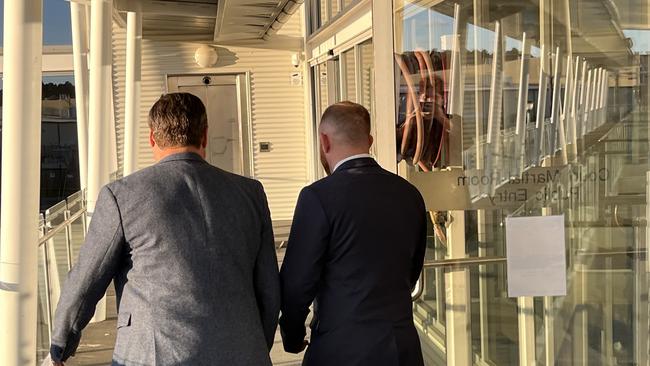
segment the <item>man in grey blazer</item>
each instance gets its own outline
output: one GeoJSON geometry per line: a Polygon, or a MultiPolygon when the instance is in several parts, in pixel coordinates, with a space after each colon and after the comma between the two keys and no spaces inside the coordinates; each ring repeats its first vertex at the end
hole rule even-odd
{"type": "Polygon", "coordinates": [[[113,365],[229,365],[271,365],[269,351],[273,343],[280,306],[279,278],[270,215],[263,187],[259,182],[229,173],[208,164],[204,159],[207,140],[207,120],[205,108],[199,98],[187,93],[174,93],[161,96],[149,113],[150,142],[157,164],[108,185],[101,190],[84,245],[63,289],[56,312],[52,337],[51,356],[55,365],[62,365],[76,350],[83,330],[93,315],[96,304],[103,296],[112,280],[115,285],[118,305],[117,338],[113,356],[113,365]]]}

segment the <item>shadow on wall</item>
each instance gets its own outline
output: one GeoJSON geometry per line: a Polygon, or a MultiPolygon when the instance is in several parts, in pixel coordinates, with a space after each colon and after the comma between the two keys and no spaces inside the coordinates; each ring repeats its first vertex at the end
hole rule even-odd
{"type": "Polygon", "coordinates": [[[216,64],[213,66],[217,68],[222,67],[231,66],[237,64],[238,58],[236,54],[228,49],[223,47],[215,47],[218,55],[218,59],[216,64]]]}

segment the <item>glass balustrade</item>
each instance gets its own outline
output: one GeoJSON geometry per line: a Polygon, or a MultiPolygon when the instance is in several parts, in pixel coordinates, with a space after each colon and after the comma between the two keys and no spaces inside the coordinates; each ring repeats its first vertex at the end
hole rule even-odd
{"type": "Polygon", "coordinates": [[[39,229],[40,235],[39,244],[38,296],[37,351],[37,357],[39,364],[48,355],[49,350],[52,322],[56,305],[68,272],[77,259],[82,244],[85,238],[87,227],[85,192],[79,191],[46,210],[40,217],[39,229]]]}

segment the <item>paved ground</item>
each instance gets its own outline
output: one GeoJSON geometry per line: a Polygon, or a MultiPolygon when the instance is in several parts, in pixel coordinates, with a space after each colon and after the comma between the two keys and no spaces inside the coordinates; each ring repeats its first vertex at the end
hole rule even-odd
{"type": "MultiPolygon", "coordinates": [[[[80,346],[76,355],[71,361],[65,364],[68,366],[99,366],[110,365],[116,334],[116,315],[114,291],[111,289],[108,294],[107,303],[107,312],[108,320],[101,322],[89,325],[84,331],[80,346]]],[[[271,353],[271,357],[274,365],[285,366],[297,366],[301,364],[303,354],[297,355],[284,353],[279,332],[276,335],[275,344],[271,353]]],[[[280,264],[284,256],[284,249],[278,250],[278,261],[280,264]]]]}
{"type": "MultiPolygon", "coordinates": [[[[116,320],[113,318],[100,323],[96,323],[89,326],[84,332],[82,342],[76,356],[65,365],[69,366],[98,366],[110,365],[111,359],[116,333],[116,320]]],[[[296,355],[285,353],[282,348],[281,341],[277,333],[275,344],[271,353],[272,360],[274,365],[289,366],[296,366],[301,365],[302,355],[296,355]]]]}

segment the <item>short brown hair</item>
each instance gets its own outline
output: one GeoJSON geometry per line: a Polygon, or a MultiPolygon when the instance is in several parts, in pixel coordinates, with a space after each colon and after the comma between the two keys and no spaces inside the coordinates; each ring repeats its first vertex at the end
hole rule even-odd
{"type": "Polygon", "coordinates": [[[203,135],[207,127],[207,116],[205,106],[199,98],[189,93],[168,93],[161,96],[152,107],[149,113],[149,126],[153,132],[155,142],[162,148],[182,146],[191,146],[200,147],[203,135]]]}
{"type": "Polygon", "coordinates": [[[328,125],[332,127],[335,133],[342,143],[353,144],[361,142],[366,142],[371,130],[371,124],[370,115],[367,109],[363,105],[348,101],[342,101],[334,104],[328,107],[324,112],[321,118],[321,125],[328,125]]]}

